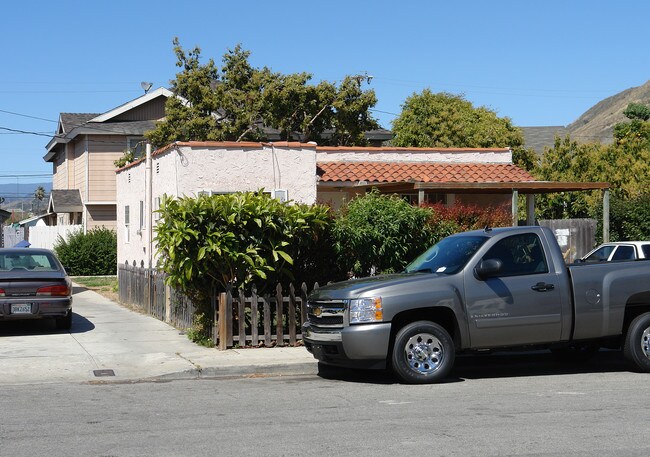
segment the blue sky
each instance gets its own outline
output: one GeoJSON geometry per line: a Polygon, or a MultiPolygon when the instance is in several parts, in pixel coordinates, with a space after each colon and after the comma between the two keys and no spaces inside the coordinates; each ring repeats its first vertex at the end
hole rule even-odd
{"type": "Polygon", "coordinates": [[[569,124],[595,103],[626,88],[642,85],[650,78],[650,56],[647,31],[650,3],[646,0],[606,1],[599,0],[489,1],[331,1],[325,2],[293,1],[138,1],[84,2],[64,1],[8,2],[3,7],[3,36],[3,70],[0,74],[0,183],[50,181],[51,165],[42,160],[60,112],[104,112],[141,95],[140,81],[154,82],[154,87],[167,86],[178,70],[171,43],[176,35],[185,49],[200,46],[203,57],[221,63],[222,54],[239,43],[252,53],[250,60],[254,66],[267,66],[280,73],[309,72],[318,80],[340,81],[346,74],[372,74],[371,86],[378,96],[375,115],[387,129],[407,97],[426,88],[463,95],[476,106],[487,106],[520,126],[569,124]]]}

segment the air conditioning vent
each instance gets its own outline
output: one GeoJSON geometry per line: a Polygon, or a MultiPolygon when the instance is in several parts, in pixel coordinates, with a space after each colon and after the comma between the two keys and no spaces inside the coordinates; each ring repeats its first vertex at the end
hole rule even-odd
{"type": "Polygon", "coordinates": [[[285,189],[277,189],[273,191],[272,196],[272,197],[284,202],[288,201],[288,191],[285,189]]]}

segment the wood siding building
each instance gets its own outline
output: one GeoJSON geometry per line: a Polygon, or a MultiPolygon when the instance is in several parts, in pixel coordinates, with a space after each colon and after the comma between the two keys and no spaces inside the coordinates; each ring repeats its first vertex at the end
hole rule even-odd
{"type": "MultiPolygon", "coordinates": [[[[83,208],[81,213],[84,230],[102,226],[112,229],[116,229],[116,178],[114,161],[120,158],[128,149],[137,153],[144,150],[144,133],[154,127],[156,122],[165,116],[165,103],[171,92],[161,87],[105,113],[61,113],[57,130],[55,135],[46,147],[47,151],[44,160],[53,164],[53,190],[77,190],[80,196],[83,208]]],[[[54,219],[58,221],[69,220],[77,218],[68,216],[54,219]]]]}

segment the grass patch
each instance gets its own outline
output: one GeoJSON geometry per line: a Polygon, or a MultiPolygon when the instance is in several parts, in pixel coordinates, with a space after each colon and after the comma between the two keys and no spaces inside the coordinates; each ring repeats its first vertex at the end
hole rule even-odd
{"type": "Polygon", "coordinates": [[[103,290],[116,292],[118,289],[118,285],[117,276],[79,276],[71,278],[74,282],[86,288],[103,290]]]}

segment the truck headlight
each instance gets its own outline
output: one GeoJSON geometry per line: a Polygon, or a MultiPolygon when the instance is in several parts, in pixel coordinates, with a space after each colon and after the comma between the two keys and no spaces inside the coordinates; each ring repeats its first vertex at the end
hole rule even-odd
{"type": "Polygon", "coordinates": [[[383,320],[383,314],[382,301],[380,297],[373,297],[369,298],[350,299],[349,310],[350,308],[350,323],[354,323],[375,322],[383,320]]]}

